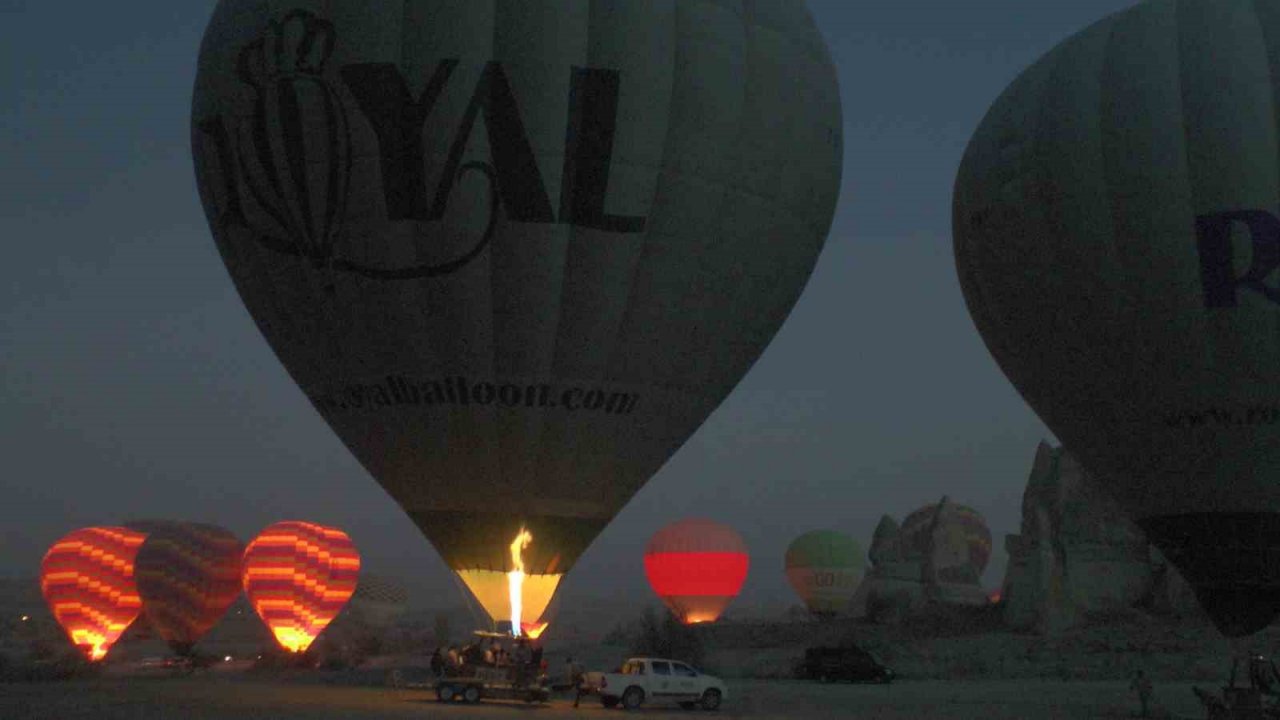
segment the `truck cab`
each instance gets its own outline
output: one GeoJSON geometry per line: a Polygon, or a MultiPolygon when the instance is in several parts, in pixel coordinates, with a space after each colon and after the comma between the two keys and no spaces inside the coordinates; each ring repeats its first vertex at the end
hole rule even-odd
{"type": "Polygon", "coordinates": [[[599,695],[604,707],[614,707],[619,704],[628,709],[635,709],[646,703],[674,703],[686,708],[700,707],[706,710],[716,710],[728,695],[726,686],[721,679],[701,672],[684,662],[670,659],[641,657],[628,659],[615,673],[588,673],[586,683],[589,689],[599,695]]]}

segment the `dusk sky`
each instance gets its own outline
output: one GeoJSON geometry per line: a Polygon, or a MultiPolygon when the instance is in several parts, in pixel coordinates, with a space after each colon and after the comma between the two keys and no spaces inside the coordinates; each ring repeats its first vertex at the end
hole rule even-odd
{"type": "MultiPolygon", "coordinates": [[[[45,548],[71,529],[148,517],[180,518],[222,524],[246,541],[272,521],[304,518],[345,528],[361,549],[368,570],[404,577],[433,606],[459,604],[458,590],[435,551],[328,428],[274,356],[243,306],[216,250],[195,190],[188,125],[197,50],[214,2],[57,3],[46,0],[0,0],[0,345],[0,576],[34,576],[45,548]]],[[[997,587],[1005,571],[1004,534],[1018,532],[1021,499],[1036,444],[1049,433],[1005,379],[978,336],[964,306],[954,268],[950,227],[952,185],[964,146],[993,99],[1022,69],[1067,36],[1131,2],[1029,3],[811,0],[809,4],[835,58],[843,97],[845,151],[843,188],[827,245],[804,295],[772,344],[734,392],[602,533],[566,581],[563,600],[622,592],[649,599],[640,558],[645,542],[662,525],[685,516],[704,516],[734,525],[750,546],[753,566],[740,600],[746,605],[794,602],[781,567],[785,548],[796,535],[820,527],[848,532],[866,546],[880,515],[901,516],[946,494],[986,515],[996,542],[984,583],[997,587]]]]}

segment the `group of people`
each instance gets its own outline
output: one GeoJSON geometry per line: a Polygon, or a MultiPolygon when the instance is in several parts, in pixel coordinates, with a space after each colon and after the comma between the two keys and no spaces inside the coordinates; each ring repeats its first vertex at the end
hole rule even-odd
{"type": "Polygon", "coordinates": [[[481,642],[468,644],[461,647],[451,645],[443,653],[441,648],[436,648],[430,660],[431,669],[436,678],[441,678],[452,672],[468,666],[475,667],[485,666],[496,668],[514,667],[518,675],[525,677],[531,669],[536,668],[542,671],[546,671],[542,646],[532,646],[526,638],[520,638],[516,642],[513,650],[508,651],[506,647],[495,639],[486,646],[481,642]]]}
{"type": "MultiPolygon", "coordinates": [[[[517,684],[524,684],[528,679],[530,670],[537,669],[540,674],[546,674],[549,666],[543,657],[543,648],[539,645],[533,646],[525,638],[518,639],[513,650],[509,651],[495,639],[485,648],[482,643],[469,644],[461,647],[451,646],[443,650],[437,646],[430,659],[431,671],[437,679],[445,678],[449,673],[459,671],[466,666],[511,667],[515,668],[517,684]]],[[[575,692],[574,706],[577,707],[580,699],[584,693],[584,669],[569,656],[565,666],[565,685],[575,692]]]]}

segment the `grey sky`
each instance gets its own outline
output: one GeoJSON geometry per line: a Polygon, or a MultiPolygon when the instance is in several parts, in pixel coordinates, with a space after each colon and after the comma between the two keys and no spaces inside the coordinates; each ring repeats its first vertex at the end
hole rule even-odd
{"type": "MultiPolygon", "coordinates": [[[[240,303],[213,244],[195,192],[188,142],[188,114],[198,41],[213,3],[146,0],[118,3],[0,0],[0,421],[0,575],[34,574],[45,547],[73,528],[146,516],[180,517],[223,524],[246,540],[275,519],[306,518],[347,528],[373,570],[415,574],[414,586],[443,592],[439,604],[456,603],[458,593],[432,548],[338,441],[281,368],[240,303]]],[[[810,0],[839,68],[845,116],[845,182],[830,239],[807,290],[776,340],[730,398],[631,502],[579,563],[568,583],[566,600],[589,594],[605,574],[616,590],[646,593],[640,561],[644,540],[663,523],[688,515],[704,515],[736,525],[751,547],[754,564],[742,599],[749,603],[790,601],[781,565],[785,546],[796,534],[823,526],[848,532],[866,544],[880,514],[901,515],[946,493],[985,514],[998,540],[986,584],[997,585],[1004,572],[1003,534],[1017,531],[1022,490],[1037,441],[1048,433],[999,372],[971,325],[954,274],[950,234],[950,190],[964,145],[991,101],[1022,68],[1071,33],[1130,2],[1093,0],[1071,3],[810,0]]]]}

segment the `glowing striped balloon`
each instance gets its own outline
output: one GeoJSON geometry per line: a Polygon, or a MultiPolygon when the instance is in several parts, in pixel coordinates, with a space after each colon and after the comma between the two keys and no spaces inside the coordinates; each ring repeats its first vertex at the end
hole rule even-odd
{"type": "Polygon", "coordinates": [[[147,533],[147,538],[137,556],[137,582],[148,624],[180,655],[190,654],[195,644],[221,619],[240,593],[240,561],[244,546],[234,534],[217,526],[190,522],[149,520],[125,523],[128,527],[147,533]]]}
{"type": "Polygon", "coordinates": [[[249,543],[243,558],[243,586],[248,599],[283,648],[302,653],[335,617],[355,592],[360,568],[359,554],[349,537],[341,530],[307,522],[287,521],[271,525],[249,543]]]}
{"type": "Polygon", "coordinates": [[[749,565],[749,553],[740,535],[729,526],[705,519],[687,519],[672,523],[659,530],[649,541],[644,557],[646,575],[653,590],[680,621],[686,624],[716,621],[738,593],[747,576],[749,565]]]}
{"type": "Polygon", "coordinates": [[[95,527],[77,530],[60,539],[47,552],[42,562],[41,581],[42,593],[54,616],[74,644],[82,650],[90,660],[101,660],[139,614],[142,604],[134,581],[135,559],[146,535],[119,527],[95,527]]]}

